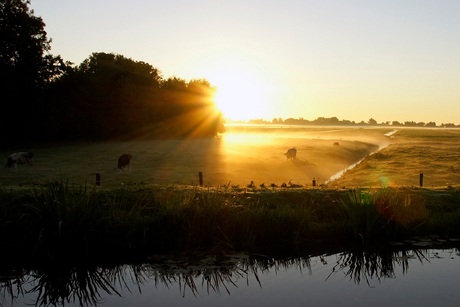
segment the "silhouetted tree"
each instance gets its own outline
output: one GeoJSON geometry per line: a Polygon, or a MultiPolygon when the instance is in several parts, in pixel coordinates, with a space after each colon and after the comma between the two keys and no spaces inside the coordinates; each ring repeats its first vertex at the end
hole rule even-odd
{"type": "Polygon", "coordinates": [[[341,123],[341,125],[350,126],[356,125],[355,121],[346,120],[342,120],[341,123]]]}
{"type": "Polygon", "coordinates": [[[442,123],[440,127],[447,128],[452,128],[459,127],[460,125],[456,126],[454,123],[442,123]]]}
{"type": "Polygon", "coordinates": [[[94,53],[77,67],[67,73],[54,83],[50,94],[56,111],[61,113],[61,126],[56,137],[62,139],[73,138],[98,140],[132,136],[138,136],[146,125],[152,125],[156,119],[154,102],[157,100],[161,78],[159,71],[148,64],[143,62],[137,62],[119,55],[104,53],[94,53]]]}
{"type": "Polygon", "coordinates": [[[368,125],[369,125],[373,126],[378,125],[376,120],[372,118],[371,117],[368,121],[368,125]]]}
{"type": "Polygon", "coordinates": [[[336,117],[326,118],[322,117],[318,117],[315,121],[314,119],[314,123],[318,125],[339,125],[340,123],[339,119],[336,117]]]}
{"type": "Polygon", "coordinates": [[[210,136],[222,131],[223,125],[221,115],[216,113],[213,100],[214,89],[207,80],[193,80],[189,82],[175,77],[163,80],[159,71],[147,63],[126,58],[124,56],[108,53],[93,53],[89,58],[57,80],[49,92],[53,102],[53,110],[58,118],[60,129],[49,127],[54,139],[68,139],[97,140],[159,137],[210,136]]]}
{"type": "Polygon", "coordinates": [[[10,131],[9,127],[14,127],[14,133],[3,133],[3,140],[10,144],[30,141],[39,137],[41,125],[45,119],[41,116],[45,107],[39,99],[45,86],[64,71],[65,65],[60,57],[50,55],[50,42],[44,29],[45,24],[41,18],[34,16],[34,12],[29,9],[30,1],[18,0],[1,0],[0,5],[0,75],[1,107],[2,113],[9,116],[2,116],[0,127],[3,131],[10,131]],[[20,117],[21,125],[16,123],[20,117]]]}
{"type": "Polygon", "coordinates": [[[161,110],[163,116],[163,120],[160,124],[164,135],[169,135],[181,137],[195,137],[212,136],[224,131],[222,114],[218,113],[213,100],[215,90],[207,80],[199,79],[192,80],[188,82],[182,79],[176,77],[172,77],[161,83],[161,92],[163,99],[163,103],[161,110]]]}

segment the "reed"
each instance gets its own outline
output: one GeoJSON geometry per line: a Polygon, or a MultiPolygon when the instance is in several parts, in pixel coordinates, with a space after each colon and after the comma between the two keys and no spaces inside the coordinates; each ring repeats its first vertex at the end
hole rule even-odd
{"type": "Polygon", "coordinates": [[[346,227],[348,229],[347,233],[350,233],[353,239],[359,239],[363,245],[367,239],[377,234],[379,230],[380,218],[374,205],[372,195],[359,189],[355,189],[348,192],[349,197],[348,201],[344,199],[340,200],[341,207],[344,211],[346,227]]]}
{"type": "Polygon", "coordinates": [[[409,193],[401,195],[396,189],[385,188],[368,190],[358,189],[349,190],[349,201],[341,200],[341,204],[345,214],[347,227],[353,238],[359,238],[364,245],[368,240],[383,239],[393,239],[408,236],[425,223],[427,222],[429,213],[423,201],[412,201],[409,193]]]}
{"type": "Polygon", "coordinates": [[[153,253],[182,252],[201,250],[210,251],[218,258],[227,252],[236,250],[263,253],[306,253],[322,248],[360,244],[368,245],[425,234],[446,235],[459,235],[460,209],[458,205],[458,191],[454,190],[396,189],[391,188],[338,190],[304,189],[256,189],[237,191],[227,189],[184,186],[159,186],[148,188],[128,187],[110,190],[75,184],[61,178],[29,191],[0,190],[0,235],[5,247],[13,252],[8,256],[19,255],[19,259],[38,261],[70,260],[75,261],[89,260],[106,261],[121,259],[143,259],[153,253]]]}
{"type": "Polygon", "coordinates": [[[376,195],[374,203],[375,203],[375,207],[380,216],[384,218],[384,229],[387,235],[392,237],[404,235],[422,226],[428,219],[429,212],[425,205],[424,201],[413,201],[408,193],[399,198],[398,195],[393,189],[383,188],[385,189],[379,189],[376,195]]]}
{"type": "Polygon", "coordinates": [[[31,237],[36,237],[33,253],[37,255],[41,255],[46,254],[52,257],[59,256],[63,254],[67,256],[74,253],[87,255],[89,252],[89,237],[96,233],[99,225],[101,222],[104,209],[102,203],[98,201],[96,191],[88,189],[87,185],[75,185],[70,183],[69,180],[60,179],[51,181],[45,184],[43,188],[32,190],[33,201],[25,205],[25,213],[23,222],[30,231],[31,237]]]}

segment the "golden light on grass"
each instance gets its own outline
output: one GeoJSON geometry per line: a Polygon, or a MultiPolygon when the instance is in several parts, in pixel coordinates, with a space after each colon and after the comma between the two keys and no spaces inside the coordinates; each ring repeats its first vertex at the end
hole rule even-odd
{"type": "MultiPolygon", "coordinates": [[[[326,182],[330,188],[371,187],[419,187],[419,174],[424,173],[423,188],[458,188],[460,184],[460,153],[459,149],[460,129],[401,129],[391,145],[372,155],[387,138],[384,134],[392,128],[363,129],[328,127],[311,127],[293,128],[236,124],[226,126],[226,132],[215,138],[199,138],[215,118],[211,104],[202,111],[187,115],[190,125],[177,127],[177,122],[168,123],[162,131],[166,137],[169,129],[184,129],[184,137],[177,139],[143,139],[124,142],[111,142],[67,145],[35,148],[34,153],[37,157],[31,172],[19,164],[17,172],[0,172],[0,182],[3,187],[34,186],[45,180],[62,177],[93,184],[97,171],[101,174],[103,187],[120,186],[120,183],[187,184],[196,184],[199,172],[203,172],[205,183],[216,186],[227,184],[245,186],[253,180],[257,188],[262,183],[269,187],[272,182],[279,186],[290,181],[310,188],[314,177],[318,186],[326,182]],[[132,172],[120,175],[114,169],[121,153],[130,153],[133,157],[132,172]],[[333,175],[364,158],[360,164],[348,170],[338,179],[327,182],[333,175]],[[297,159],[289,162],[284,154],[291,147],[297,147],[297,159]],[[82,153],[91,158],[82,165],[82,153]],[[338,140],[339,146],[332,145],[338,140]]],[[[0,156],[8,156],[11,152],[2,150],[0,156]]]]}

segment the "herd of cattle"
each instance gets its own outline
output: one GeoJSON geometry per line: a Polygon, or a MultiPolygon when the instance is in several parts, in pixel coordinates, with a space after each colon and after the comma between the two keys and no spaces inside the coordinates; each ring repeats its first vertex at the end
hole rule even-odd
{"type": "MultiPolygon", "coordinates": [[[[10,169],[15,168],[13,169],[17,170],[17,164],[26,164],[30,168],[33,164],[33,160],[34,154],[31,152],[18,152],[12,154],[7,157],[5,168],[10,169]]],[[[125,171],[123,170],[127,169],[130,171],[132,155],[128,154],[124,154],[119,157],[118,162],[116,170],[119,172],[125,171]]]]}
{"type": "MultiPolygon", "coordinates": [[[[27,164],[30,168],[33,164],[33,160],[34,154],[31,152],[19,152],[11,154],[7,158],[5,168],[9,169],[13,168],[17,171],[17,164],[27,164]]],[[[131,169],[132,154],[122,154],[118,160],[118,164],[116,170],[119,172],[124,172],[127,168],[129,173],[131,169]]],[[[295,161],[297,153],[297,148],[291,148],[284,154],[288,160],[295,161]]]]}

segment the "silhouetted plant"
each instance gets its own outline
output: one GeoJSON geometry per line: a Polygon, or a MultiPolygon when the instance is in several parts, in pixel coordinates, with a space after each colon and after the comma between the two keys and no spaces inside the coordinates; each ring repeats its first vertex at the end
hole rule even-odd
{"type": "Polygon", "coordinates": [[[347,227],[351,229],[351,233],[354,238],[360,240],[364,245],[368,238],[376,234],[380,231],[380,221],[377,210],[373,204],[372,196],[360,189],[353,189],[348,192],[349,197],[348,201],[342,199],[340,202],[345,214],[347,227]]]}
{"type": "Polygon", "coordinates": [[[36,242],[34,250],[39,255],[46,253],[48,257],[60,256],[64,255],[69,256],[89,255],[89,236],[95,234],[100,223],[103,209],[101,203],[97,201],[95,191],[88,191],[86,185],[73,185],[67,180],[60,180],[54,180],[46,184],[43,188],[33,190],[34,201],[27,206],[29,211],[27,219],[31,231],[31,235],[35,237],[36,242]]]}
{"type": "Polygon", "coordinates": [[[68,260],[76,261],[102,259],[142,259],[152,253],[204,250],[211,250],[217,257],[231,250],[271,253],[308,251],[327,246],[337,247],[358,242],[365,245],[421,234],[458,234],[458,206],[454,203],[446,207],[430,203],[430,212],[425,206],[425,196],[444,198],[445,194],[417,194],[389,189],[339,191],[292,189],[236,190],[192,187],[161,187],[140,190],[128,187],[111,190],[89,188],[85,185],[74,185],[67,180],[57,179],[35,188],[32,192],[0,190],[0,232],[4,246],[20,257],[26,257],[30,260],[68,260]]]}

